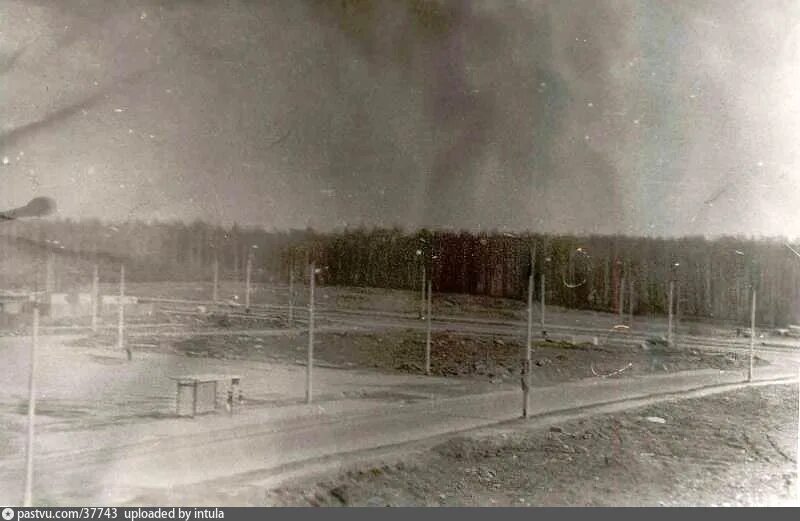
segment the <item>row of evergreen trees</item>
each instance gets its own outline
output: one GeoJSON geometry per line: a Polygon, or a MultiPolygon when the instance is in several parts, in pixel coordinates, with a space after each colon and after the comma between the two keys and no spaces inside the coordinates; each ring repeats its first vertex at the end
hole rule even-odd
{"type": "Polygon", "coordinates": [[[611,311],[633,312],[637,314],[667,313],[669,281],[674,281],[676,305],[683,316],[705,317],[746,322],[753,288],[758,294],[757,317],[760,323],[777,325],[795,322],[800,311],[800,260],[779,240],[752,240],[737,238],[706,239],[699,237],[672,239],[638,238],[618,236],[567,236],[451,233],[422,231],[416,234],[404,234],[396,230],[357,231],[317,238],[321,260],[327,268],[326,279],[329,284],[403,288],[419,288],[423,268],[432,275],[435,291],[525,298],[529,273],[534,272],[536,298],[540,298],[541,280],[545,278],[546,301],[565,307],[611,311]]]}
{"type": "Polygon", "coordinates": [[[420,290],[423,270],[433,281],[434,291],[525,298],[529,273],[534,272],[537,300],[544,277],[547,301],[568,307],[618,312],[620,304],[637,314],[666,313],[669,280],[675,282],[676,299],[682,315],[746,321],[753,288],[759,293],[758,321],[765,324],[784,324],[796,321],[800,310],[800,260],[778,239],[708,238],[696,237],[669,239],[598,236],[583,237],[530,234],[473,233],[423,230],[411,234],[399,229],[358,229],[320,235],[311,230],[274,232],[256,228],[224,227],[195,222],[105,224],[98,221],[41,220],[6,224],[0,232],[0,281],[8,285],[28,285],[40,275],[42,255],[56,256],[61,281],[87,273],[89,265],[98,261],[109,278],[124,261],[130,281],[210,280],[216,260],[222,278],[242,280],[249,257],[254,281],[286,282],[292,269],[298,278],[305,276],[303,267],[312,259],[323,268],[319,281],[324,284],[420,290]]]}

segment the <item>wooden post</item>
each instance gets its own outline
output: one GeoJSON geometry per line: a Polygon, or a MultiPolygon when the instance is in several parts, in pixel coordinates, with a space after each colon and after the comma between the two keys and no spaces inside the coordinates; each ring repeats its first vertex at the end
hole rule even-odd
{"type": "Polygon", "coordinates": [[[545,333],[545,314],[546,306],[545,291],[546,289],[545,274],[543,270],[541,277],[540,285],[541,317],[540,323],[543,336],[545,333]]]}
{"type": "Polygon", "coordinates": [[[620,324],[624,323],[624,307],[625,285],[625,278],[624,276],[620,279],[619,292],[619,322],[620,324]]]}
{"type": "Polygon", "coordinates": [[[213,304],[217,304],[219,297],[219,266],[218,257],[215,255],[213,263],[213,279],[212,300],[213,304]]]}
{"type": "Polygon", "coordinates": [[[236,377],[231,379],[230,398],[230,411],[232,415],[236,406],[236,403],[241,397],[239,389],[240,382],[240,378],[236,377]]]}
{"type": "Polygon", "coordinates": [[[633,327],[634,305],[635,292],[634,285],[634,280],[632,276],[629,282],[629,325],[633,327]]]}
{"type": "Polygon", "coordinates": [[[533,272],[529,275],[527,300],[528,308],[526,354],[523,369],[523,418],[527,418],[529,407],[529,392],[531,384],[532,333],[533,313],[533,302],[534,276],[533,272]]]}
{"type": "Polygon", "coordinates": [[[91,302],[91,314],[92,312],[91,321],[91,329],[93,333],[97,333],[98,325],[99,292],[99,269],[96,263],[93,268],[93,272],[91,302]]]}
{"type": "Polygon", "coordinates": [[[426,300],[426,292],[427,288],[426,277],[426,269],[424,265],[422,267],[421,297],[420,306],[420,318],[424,318],[425,314],[426,300]]]}
{"type": "Polygon", "coordinates": [[[426,319],[427,323],[426,342],[425,369],[425,374],[430,376],[431,370],[431,345],[432,311],[432,280],[427,280],[427,304],[426,319]]]}
{"type": "Polygon", "coordinates": [[[294,260],[293,256],[290,260],[289,275],[289,300],[288,321],[289,328],[293,327],[294,313],[294,260]]]}
{"type": "Polygon", "coordinates": [[[35,377],[36,369],[36,352],[38,345],[39,319],[39,310],[36,306],[33,311],[33,324],[32,341],[30,355],[29,392],[28,415],[28,427],[26,445],[26,472],[23,507],[32,507],[33,469],[34,433],[35,415],[36,381],[35,377]]]}
{"type": "Polygon", "coordinates": [[[250,307],[251,291],[251,280],[252,260],[252,256],[250,252],[248,252],[246,265],[245,302],[245,307],[248,311],[250,307]]]}
{"type": "Polygon", "coordinates": [[[674,281],[670,281],[669,285],[668,302],[668,329],[667,338],[668,346],[671,347],[673,346],[673,301],[674,281]]]}
{"type": "Polygon", "coordinates": [[[240,268],[240,261],[239,254],[238,245],[234,245],[233,249],[234,253],[234,278],[238,292],[238,285],[241,281],[240,276],[241,273],[240,268]]]}
{"type": "Polygon", "coordinates": [[[315,289],[315,277],[316,273],[315,262],[310,263],[310,271],[309,302],[308,307],[309,317],[308,344],[306,380],[306,404],[312,404],[312,377],[314,338],[314,311],[315,289]]]}
{"type": "Polygon", "coordinates": [[[46,264],[45,283],[45,290],[49,302],[49,297],[55,290],[55,257],[52,251],[48,252],[46,264]]]}
{"type": "Polygon", "coordinates": [[[132,353],[129,347],[126,345],[124,335],[124,317],[125,283],[125,268],[123,264],[120,269],[120,288],[119,293],[118,316],[118,348],[126,351],[127,359],[132,360],[132,353]]]}
{"type": "Polygon", "coordinates": [[[797,443],[795,460],[796,462],[796,485],[797,499],[799,505],[800,503],[800,368],[798,368],[798,406],[797,443]]]}
{"type": "Polygon", "coordinates": [[[752,291],[751,315],[750,342],[748,376],[748,382],[752,382],[753,378],[754,360],[754,350],[756,330],[755,326],[756,310],[756,291],[754,288],[752,291]]]}

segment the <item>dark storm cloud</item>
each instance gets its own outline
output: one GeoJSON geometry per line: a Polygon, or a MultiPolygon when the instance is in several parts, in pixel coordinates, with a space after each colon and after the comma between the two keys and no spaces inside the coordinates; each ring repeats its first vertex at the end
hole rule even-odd
{"type": "Polygon", "coordinates": [[[20,142],[28,138],[39,135],[51,128],[67,122],[73,117],[84,112],[98,104],[107,97],[108,93],[116,89],[139,81],[147,73],[138,72],[111,84],[95,90],[87,94],[81,99],[59,106],[42,115],[38,119],[4,130],[0,132],[0,151],[12,148],[20,142]]]}
{"type": "MultiPolygon", "coordinates": [[[[556,209],[560,226],[579,227],[588,220],[618,223],[621,201],[616,194],[615,168],[606,156],[584,140],[586,131],[570,107],[576,103],[585,108],[579,88],[591,82],[602,86],[601,74],[616,42],[576,49],[582,74],[578,85],[569,84],[571,70],[559,63],[557,46],[565,44],[553,32],[553,17],[559,16],[546,6],[531,4],[429,1],[386,2],[355,0],[342,2],[309,2],[322,24],[345,39],[334,51],[340,62],[363,60],[367,65],[347,72],[358,77],[342,79],[342,66],[329,79],[330,91],[341,91],[345,104],[336,109],[355,116],[352,127],[336,133],[330,177],[347,180],[349,172],[358,172],[348,193],[368,179],[371,185],[391,186],[394,196],[382,201],[388,214],[397,216],[399,208],[411,206],[401,222],[414,224],[465,227],[522,227],[542,225],[540,220],[556,209]],[[410,132],[398,137],[393,128],[398,118],[409,120],[410,132]],[[579,202],[588,199],[602,200],[602,214],[579,202]],[[407,162],[389,160],[417,152],[415,170],[407,162]],[[383,106],[402,106],[385,120],[383,106]],[[406,186],[398,186],[390,180],[402,179],[406,186]],[[406,93],[398,93],[398,79],[406,93]],[[365,94],[351,96],[360,89],[365,94]]],[[[588,16],[571,34],[586,34],[581,24],[590,25],[588,16]]]]}
{"type": "Polygon", "coordinates": [[[796,5],[780,1],[729,6],[728,2],[475,2],[440,0],[306,0],[299,2],[212,1],[131,3],[87,1],[74,3],[9,2],[8,13],[31,22],[2,28],[19,34],[19,44],[0,48],[9,66],[0,81],[14,103],[3,108],[5,133],[28,128],[12,148],[29,150],[12,168],[36,170],[44,185],[60,186],[71,178],[83,180],[74,200],[61,205],[64,213],[221,219],[282,227],[310,225],[324,228],[349,223],[643,233],[735,232],[767,226],[764,221],[738,219],[738,206],[750,203],[791,208],[785,190],[766,188],[784,183],[773,172],[789,172],[798,159],[788,140],[799,119],[789,93],[794,52],[783,43],[797,29],[796,5]],[[132,70],[151,70],[137,85],[107,91],[82,119],[69,106],[132,70]],[[38,67],[51,82],[49,92],[36,83],[38,67]],[[709,207],[706,202],[725,185],[732,185],[709,207]],[[43,132],[49,120],[59,121],[58,132],[43,132]],[[85,203],[103,197],[113,202],[98,206],[85,203]],[[69,169],[58,155],[69,148],[69,169]]]}
{"type": "Polygon", "coordinates": [[[468,203],[474,185],[472,173],[481,161],[494,115],[494,96],[474,91],[467,72],[468,32],[480,26],[482,40],[492,46],[500,31],[491,20],[481,21],[467,2],[424,2],[413,0],[391,3],[366,0],[352,0],[341,2],[309,2],[323,25],[329,25],[335,34],[337,28],[344,37],[340,55],[346,60],[364,60],[367,88],[364,96],[349,96],[338,70],[331,79],[331,90],[340,92],[346,103],[340,110],[353,115],[350,126],[337,133],[329,175],[335,179],[355,178],[347,194],[364,185],[364,177],[370,181],[370,191],[390,189],[389,195],[380,199],[390,215],[405,201],[416,199],[414,209],[401,220],[431,225],[455,224],[474,225],[468,203]],[[416,176],[402,176],[400,169],[411,170],[401,156],[421,147],[423,157],[416,176]],[[411,134],[394,136],[392,120],[408,118],[408,113],[415,113],[417,118],[410,127],[411,134]],[[380,106],[390,106],[394,103],[400,104],[403,110],[383,118],[380,106]],[[391,180],[398,176],[405,177],[406,188],[391,180]],[[399,92],[393,83],[399,80],[406,93],[399,92]],[[409,100],[408,93],[419,93],[418,98],[409,100]],[[417,193],[408,190],[416,184],[417,193]]]}

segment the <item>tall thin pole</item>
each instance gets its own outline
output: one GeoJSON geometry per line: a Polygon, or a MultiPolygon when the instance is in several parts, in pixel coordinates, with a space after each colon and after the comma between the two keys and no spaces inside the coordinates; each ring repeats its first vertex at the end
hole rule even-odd
{"type": "Polygon", "coordinates": [[[426,320],[427,324],[426,339],[425,371],[426,376],[431,374],[431,339],[432,317],[432,280],[427,280],[427,303],[426,320]]]}
{"type": "Polygon", "coordinates": [[[634,307],[635,290],[634,287],[634,280],[632,276],[629,282],[629,324],[632,328],[633,325],[634,307]]]}
{"type": "Polygon", "coordinates": [[[246,265],[246,277],[245,300],[245,305],[246,309],[250,309],[251,285],[252,256],[250,253],[248,253],[246,265]]]}
{"type": "Polygon", "coordinates": [[[669,285],[668,302],[668,339],[667,337],[668,344],[671,348],[673,345],[673,301],[674,281],[670,281],[669,285]]]}
{"type": "Polygon", "coordinates": [[[289,327],[293,327],[294,313],[294,260],[293,256],[290,260],[289,275],[289,302],[288,319],[288,323],[289,327]]]}
{"type": "Polygon", "coordinates": [[[91,328],[93,333],[97,333],[98,323],[99,294],[99,269],[96,263],[93,268],[92,290],[91,297],[92,301],[91,302],[91,328]]]}
{"type": "Polygon", "coordinates": [[[754,358],[754,349],[756,329],[755,327],[756,307],[756,291],[754,288],[752,291],[751,315],[750,342],[748,376],[748,382],[751,382],[753,378],[754,358]]]}
{"type": "Polygon", "coordinates": [[[623,276],[620,281],[619,290],[619,305],[618,303],[619,311],[619,322],[622,323],[624,322],[624,308],[625,286],[626,288],[625,281],[625,277],[623,276]]]}
{"type": "MultiPolygon", "coordinates": [[[[797,443],[795,459],[796,463],[796,498],[800,506],[800,368],[798,368],[798,403],[797,443]]],[[[784,243],[786,247],[792,251],[796,255],[800,258],[800,253],[793,248],[788,243],[784,243]]]]}
{"type": "Polygon", "coordinates": [[[35,374],[36,372],[36,351],[38,344],[39,320],[39,310],[37,306],[33,311],[33,330],[30,357],[29,391],[28,414],[28,428],[26,446],[26,476],[23,505],[26,507],[32,507],[33,469],[34,428],[35,416],[35,408],[36,386],[35,374]]]}
{"type": "Polygon", "coordinates": [[[796,475],[797,501],[800,506],[800,368],[798,368],[798,416],[797,443],[795,461],[796,459],[796,475]]]}
{"type": "Polygon", "coordinates": [[[545,334],[545,316],[546,306],[545,295],[546,287],[545,274],[543,270],[541,277],[540,284],[541,318],[540,323],[543,334],[545,334]]]}
{"type": "Polygon", "coordinates": [[[55,291],[55,257],[53,252],[49,252],[47,258],[46,264],[45,281],[45,291],[48,297],[55,291]]]}
{"type": "Polygon", "coordinates": [[[422,275],[421,288],[420,315],[420,319],[421,318],[425,317],[426,297],[427,284],[426,281],[426,269],[423,264],[422,269],[421,277],[422,275]]]}
{"type": "Polygon", "coordinates": [[[315,289],[315,278],[316,272],[315,263],[311,261],[310,268],[310,286],[308,311],[309,311],[308,353],[306,377],[306,404],[312,404],[312,376],[313,360],[314,338],[314,311],[315,289]]]}
{"type": "Polygon", "coordinates": [[[526,355],[523,370],[523,416],[525,419],[528,415],[529,405],[529,393],[531,382],[532,334],[533,314],[533,303],[534,275],[532,271],[529,276],[527,302],[528,308],[526,355]]]}
{"type": "Polygon", "coordinates": [[[235,244],[233,248],[234,258],[234,279],[238,288],[238,282],[242,282],[240,278],[241,270],[239,253],[238,244],[235,244]]]}
{"type": "Polygon", "coordinates": [[[213,281],[212,298],[212,302],[215,304],[219,301],[219,266],[218,257],[215,255],[213,263],[213,281]]]}
{"type": "Polygon", "coordinates": [[[118,348],[121,350],[125,349],[128,360],[132,360],[132,351],[126,346],[124,336],[124,317],[125,283],[125,268],[123,264],[120,269],[120,286],[119,293],[118,316],[118,348]]]}

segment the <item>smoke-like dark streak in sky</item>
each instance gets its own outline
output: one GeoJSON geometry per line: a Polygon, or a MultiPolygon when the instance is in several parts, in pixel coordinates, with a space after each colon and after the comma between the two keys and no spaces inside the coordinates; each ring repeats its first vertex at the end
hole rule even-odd
{"type": "Polygon", "coordinates": [[[730,8],[727,2],[544,1],[476,2],[448,0],[308,0],[282,3],[245,1],[142,2],[84,0],[67,10],[62,3],[9,1],[0,6],[1,52],[7,66],[0,79],[0,116],[6,137],[4,177],[18,200],[34,196],[30,172],[45,186],[75,194],[60,205],[63,215],[113,218],[200,218],[284,228],[311,225],[321,229],[354,224],[664,234],[697,233],[786,233],[800,199],[789,189],[800,157],[794,137],[800,125],[800,108],[796,101],[798,3],[776,0],[730,8]],[[113,89],[86,109],[86,117],[70,117],[69,105],[134,70],[152,70],[132,88],[113,89]],[[736,179],[737,189],[725,193],[698,221],[691,218],[728,179],[736,179]],[[741,207],[752,208],[757,219],[742,219],[741,207]]]}

